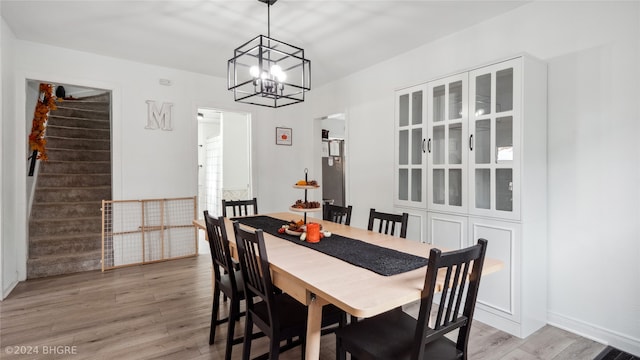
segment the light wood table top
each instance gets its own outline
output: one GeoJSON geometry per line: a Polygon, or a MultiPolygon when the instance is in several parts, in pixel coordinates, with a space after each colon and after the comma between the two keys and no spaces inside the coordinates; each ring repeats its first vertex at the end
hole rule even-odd
{"type": "MultiPolygon", "coordinates": [[[[309,318],[307,336],[307,359],[318,359],[319,353],[321,307],[328,302],[357,317],[370,317],[420,299],[426,273],[426,267],[392,276],[383,276],[314,250],[274,236],[265,232],[264,237],[272,273],[273,281],[275,285],[309,307],[309,318]]],[[[322,224],[323,229],[347,237],[403,252],[425,257],[429,255],[430,245],[318,219],[308,218],[308,222],[318,222],[322,224]]],[[[482,275],[490,274],[503,268],[503,263],[486,257],[482,275]]],[[[291,213],[272,213],[264,215],[289,221],[300,219],[300,215],[291,213]]],[[[231,220],[225,219],[229,242],[235,247],[235,239],[231,220]]],[[[193,224],[202,229],[207,229],[203,220],[194,220],[193,224]]],[[[444,285],[444,275],[438,283],[440,291],[444,285]]]]}

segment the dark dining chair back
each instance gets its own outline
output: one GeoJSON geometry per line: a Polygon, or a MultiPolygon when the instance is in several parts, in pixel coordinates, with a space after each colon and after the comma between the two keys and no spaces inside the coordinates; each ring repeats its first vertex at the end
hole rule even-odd
{"type": "MultiPolygon", "coordinates": [[[[251,333],[254,323],[270,340],[268,358],[275,360],[279,359],[279,353],[304,343],[304,339],[307,309],[304,305],[284,293],[275,293],[275,288],[272,283],[268,259],[262,230],[248,231],[241,228],[238,222],[234,222],[234,230],[238,252],[239,261],[243,275],[245,289],[247,293],[247,317],[245,323],[245,334],[251,333]],[[285,339],[289,340],[284,347],[280,347],[280,342],[285,339]],[[295,336],[299,336],[298,340],[293,343],[292,339],[295,336]]],[[[251,352],[251,338],[245,337],[242,360],[248,360],[251,352]]]]}
{"type": "Polygon", "coordinates": [[[467,347],[487,246],[486,239],[480,239],[476,245],[463,249],[444,253],[435,248],[430,251],[424,286],[421,295],[420,308],[417,320],[402,311],[396,309],[356,323],[336,331],[338,352],[337,359],[345,359],[347,351],[359,359],[409,359],[413,360],[440,359],[467,359],[467,347]],[[444,336],[454,330],[458,330],[457,340],[453,341],[444,336]],[[434,304],[434,294],[441,291],[442,295],[438,304],[434,304]],[[437,289],[438,276],[443,279],[444,289],[437,289]]]}
{"type": "Polygon", "coordinates": [[[231,208],[231,214],[233,217],[242,216],[254,215],[258,214],[257,198],[253,197],[255,198],[248,200],[222,200],[222,212],[224,217],[228,217],[227,214],[227,208],[231,208]]]}
{"type": "Polygon", "coordinates": [[[421,358],[426,344],[445,335],[453,330],[460,329],[456,343],[456,350],[466,358],[468,341],[477,298],[487,245],[487,240],[479,239],[478,244],[464,249],[443,253],[438,248],[430,251],[427,274],[423,290],[415,337],[413,353],[417,353],[417,358],[421,358]],[[444,284],[450,284],[442,292],[440,302],[437,306],[438,311],[431,327],[429,324],[438,273],[446,269],[444,284]],[[464,295],[465,287],[467,287],[466,297],[464,295]],[[460,311],[463,304],[462,313],[460,311]]]}
{"type": "Polygon", "coordinates": [[[372,208],[370,211],[368,226],[368,230],[373,231],[374,229],[374,222],[378,221],[377,232],[396,236],[395,235],[396,227],[398,224],[400,233],[399,236],[402,238],[406,238],[408,221],[408,213],[396,214],[386,213],[374,211],[376,210],[372,208]]]}
{"type": "Polygon", "coordinates": [[[339,206],[337,205],[327,204],[323,206],[323,220],[327,220],[332,222],[346,225],[350,225],[351,216],[352,210],[352,206],[350,205],[346,207],[339,206]]]}
{"type": "Polygon", "coordinates": [[[232,346],[242,342],[243,338],[234,339],[234,335],[235,323],[242,314],[240,311],[240,301],[245,298],[241,273],[235,270],[231,257],[229,243],[223,217],[217,218],[210,216],[208,211],[204,211],[204,217],[206,225],[208,241],[213,265],[215,286],[211,320],[209,344],[213,344],[215,339],[215,334],[217,325],[228,322],[227,339],[225,358],[227,360],[231,358],[232,346]],[[218,319],[221,292],[225,297],[230,299],[230,308],[228,318],[218,319]]]}
{"type": "MultiPolygon", "coordinates": [[[[252,295],[248,297],[247,306],[248,310],[252,312],[255,302],[254,297],[257,297],[260,301],[264,301],[268,310],[271,310],[274,300],[274,287],[271,280],[268,257],[264,243],[263,231],[259,229],[255,231],[249,231],[242,229],[238,223],[234,221],[234,230],[238,252],[239,261],[244,278],[246,291],[252,295]]],[[[276,325],[277,318],[268,320],[269,326],[276,325]]],[[[268,311],[270,315],[274,312],[268,311]]]]}
{"type": "MultiPolygon", "coordinates": [[[[219,278],[221,268],[225,274],[233,270],[233,263],[231,257],[229,243],[226,232],[224,220],[223,218],[216,218],[209,215],[208,211],[204,210],[204,216],[207,230],[207,234],[209,246],[213,264],[218,266],[214,266],[214,273],[216,273],[216,279],[219,278]]],[[[235,284],[235,281],[230,281],[235,284]]]]}

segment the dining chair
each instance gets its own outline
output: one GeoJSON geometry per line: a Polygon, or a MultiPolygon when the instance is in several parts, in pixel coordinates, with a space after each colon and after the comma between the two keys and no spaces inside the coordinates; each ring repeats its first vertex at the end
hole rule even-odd
{"type": "Polygon", "coordinates": [[[336,331],[337,359],[344,360],[347,352],[361,360],[368,359],[468,359],[467,348],[487,245],[487,240],[479,239],[478,244],[464,249],[443,253],[438,249],[433,248],[430,252],[424,285],[421,295],[419,315],[416,319],[402,311],[393,310],[349,325],[336,331]],[[444,277],[443,284],[450,284],[443,290],[436,312],[431,316],[434,297],[436,290],[436,281],[439,275],[444,277]],[[444,335],[459,328],[456,342],[451,340],[444,335]]]}
{"type": "Polygon", "coordinates": [[[233,262],[230,253],[229,243],[225,226],[224,217],[216,218],[209,215],[208,211],[204,211],[204,216],[206,225],[208,240],[214,272],[215,284],[213,304],[211,319],[209,345],[213,344],[215,339],[216,326],[228,322],[227,333],[227,338],[225,354],[225,360],[231,360],[232,346],[243,342],[243,337],[234,340],[235,323],[244,313],[240,313],[240,301],[245,299],[245,294],[241,272],[234,268],[233,262]],[[221,293],[230,300],[230,304],[229,317],[222,319],[218,319],[221,293]]]}
{"type": "Polygon", "coordinates": [[[406,238],[407,231],[408,217],[408,213],[396,214],[386,213],[374,211],[373,207],[370,211],[368,226],[368,230],[373,230],[375,220],[378,220],[379,225],[378,228],[378,232],[386,234],[395,235],[396,224],[400,224],[400,238],[406,238]]]}
{"type": "Polygon", "coordinates": [[[351,216],[352,210],[352,206],[350,205],[346,207],[335,205],[329,204],[325,204],[327,205],[323,205],[323,220],[327,220],[332,222],[346,225],[350,225],[351,216]]]}
{"type": "Polygon", "coordinates": [[[223,217],[227,217],[227,208],[230,207],[232,208],[232,213],[233,217],[240,216],[254,215],[258,214],[257,198],[253,197],[255,198],[248,200],[222,200],[222,211],[223,217]]]}
{"type": "MultiPolygon", "coordinates": [[[[277,290],[272,282],[269,267],[269,263],[262,230],[249,231],[241,228],[239,222],[234,222],[234,230],[246,295],[247,314],[245,322],[245,334],[251,333],[254,324],[270,339],[269,352],[259,357],[277,360],[280,353],[301,344],[304,358],[307,318],[308,308],[287,294],[277,290]],[[282,348],[279,344],[284,340],[289,340],[282,348]],[[290,341],[296,337],[297,341],[290,341]]],[[[341,326],[345,326],[346,314],[332,305],[324,305],[322,312],[322,326],[326,327],[337,323],[341,326]]],[[[251,348],[251,338],[245,335],[242,359],[249,360],[251,348]]]]}

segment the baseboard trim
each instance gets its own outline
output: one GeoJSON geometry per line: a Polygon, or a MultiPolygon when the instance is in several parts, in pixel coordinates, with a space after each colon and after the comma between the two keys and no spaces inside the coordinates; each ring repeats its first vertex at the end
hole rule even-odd
{"type": "Polygon", "coordinates": [[[553,312],[548,312],[548,324],[571,332],[592,340],[605,344],[635,355],[640,357],[640,339],[616,332],[608,329],[573,318],[553,312]]]}
{"type": "Polygon", "coordinates": [[[4,300],[15,288],[19,282],[18,280],[14,280],[16,281],[12,281],[7,287],[2,289],[2,293],[0,297],[0,301],[4,300]]]}

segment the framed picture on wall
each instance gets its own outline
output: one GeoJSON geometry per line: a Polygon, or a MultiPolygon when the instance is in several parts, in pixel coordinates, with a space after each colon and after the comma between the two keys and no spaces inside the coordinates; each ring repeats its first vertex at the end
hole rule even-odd
{"type": "Polygon", "coordinates": [[[292,144],[292,128],[276,127],[276,144],[279,145],[286,145],[291,146],[292,144]]]}

